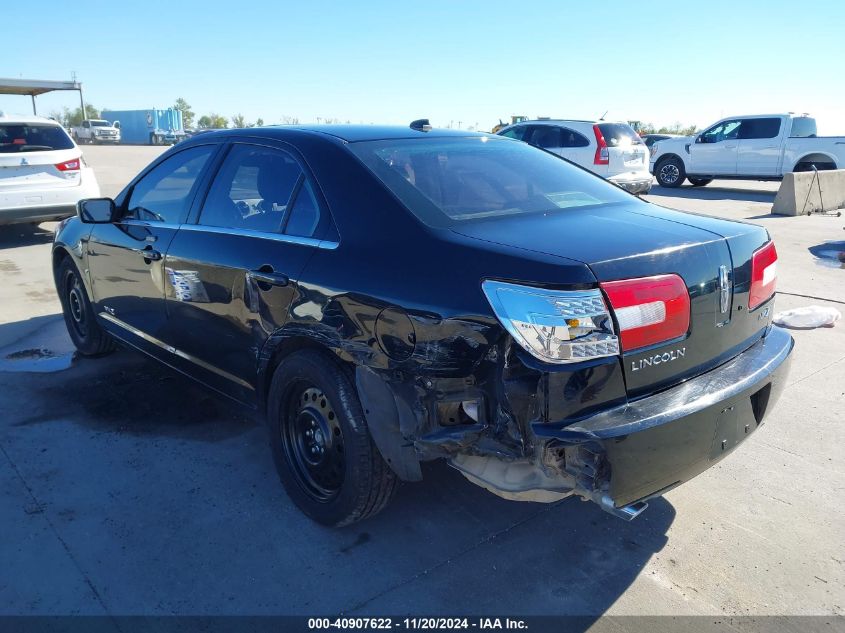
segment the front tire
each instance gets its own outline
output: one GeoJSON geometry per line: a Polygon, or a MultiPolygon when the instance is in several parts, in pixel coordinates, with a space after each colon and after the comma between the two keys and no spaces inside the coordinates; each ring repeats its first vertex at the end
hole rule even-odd
{"type": "Polygon", "coordinates": [[[688,181],[690,182],[692,186],[697,187],[705,186],[712,182],[713,179],[706,179],[687,177],[688,181]]]}
{"type": "Polygon", "coordinates": [[[268,400],[267,417],[272,451],[280,479],[290,498],[309,517],[321,524],[339,527],[373,516],[382,510],[393,497],[398,486],[398,479],[382,457],[372,440],[356,390],[347,371],[328,355],[312,350],[302,350],[284,358],[274,373],[268,400]]]}
{"type": "Polygon", "coordinates": [[[659,185],[663,187],[672,188],[676,188],[683,184],[686,177],[685,167],[682,161],[676,157],[669,157],[661,160],[657,165],[655,169],[655,176],[659,185]]]}
{"type": "Polygon", "coordinates": [[[60,264],[56,274],[58,292],[68,333],[77,350],[84,356],[98,356],[106,354],[114,350],[115,346],[114,340],[100,325],[97,320],[78,270],[75,265],[69,257],[65,257],[60,264]]]}

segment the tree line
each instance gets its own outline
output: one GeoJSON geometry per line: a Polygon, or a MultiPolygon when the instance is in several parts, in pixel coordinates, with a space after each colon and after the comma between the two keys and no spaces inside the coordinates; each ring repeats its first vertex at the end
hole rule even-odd
{"type": "MultiPolygon", "coordinates": [[[[240,113],[227,117],[215,112],[208,113],[197,118],[196,114],[190,105],[184,98],[179,97],[171,107],[182,112],[183,124],[184,128],[217,129],[234,128],[242,128],[259,127],[265,125],[263,118],[259,117],[253,122],[249,121],[240,113]]],[[[85,118],[80,107],[73,109],[65,107],[60,111],[55,110],[48,115],[66,127],[74,127],[80,125],[83,118],[92,119],[101,118],[101,110],[90,104],[85,104],[85,118]]],[[[628,121],[638,134],[664,134],[693,135],[698,130],[695,125],[686,126],[678,122],[671,125],[658,127],[651,123],[640,121],[628,121]]],[[[280,124],[297,125],[300,121],[298,117],[281,116],[280,124]]],[[[344,122],[337,118],[325,118],[317,117],[316,123],[336,124],[344,122]]],[[[447,127],[452,127],[451,121],[447,127]]]]}

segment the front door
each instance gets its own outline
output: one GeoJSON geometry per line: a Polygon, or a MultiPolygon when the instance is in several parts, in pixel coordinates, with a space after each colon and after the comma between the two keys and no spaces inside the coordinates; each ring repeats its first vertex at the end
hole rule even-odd
{"type": "Polygon", "coordinates": [[[186,218],[200,179],[216,148],[213,144],[189,148],[173,155],[156,165],[136,182],[120,206],[120,218],[116,223],[95,225],[87,246],[88,273],[91,281],[95,307],[106,328],[122,338],[147,349],[152,341],[159,341],[166,318],[164,303],[164,255],[179,226],[186,218]]]}
{"type": "Polygon", "coordinates": [[[256,402],[256,383],[259,355],[267,339],[286,322],[289,306],[298,289],[297,281],[307,262],[322,242],[318,239],[327,217],[316,186],[293,154],[280,148],[237,142],[232,145],[212,183],[196,223],[185,225],[174,238],[167,253],[165,268],[168,320],[168,340],[173,340],[178,363],[187,371],[220,391],[248,404],[256,402]]]}
{"type": "Polygon", "coordinates": [[[718,123],[698,136],[690,146],[690,164],[686,171],[690,174],[697,175],[736,175],[737,171],[738,145],[738,137],[741,124],[741,120],[728,120],[718,123]]]}

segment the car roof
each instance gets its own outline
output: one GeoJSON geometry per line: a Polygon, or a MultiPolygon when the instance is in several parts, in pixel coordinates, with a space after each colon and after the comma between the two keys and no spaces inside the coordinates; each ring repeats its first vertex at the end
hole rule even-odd
{"type": "Polygon", "coordinates": [[[357,142],[379,140],[445,137],[475,137],[490,136],[489,134],[462,130],[435,128],[425,131],[414,129],[408,126],[358,125],[351,124],[343,125],[330,125],[280,125],[255,128],[217,130],[204,134],[202,138],[234,136],[258,136],[269,138],[287,139],[293,136],[303,135],[329,137],[345,142],[357,142]]]}
{"type": "Polygon", "coordinates": [[[57,120],[31,115],[10,115],[0,112],[0,123],[37,123],[57,125],[61,127],[61,124],[57,120]]]}

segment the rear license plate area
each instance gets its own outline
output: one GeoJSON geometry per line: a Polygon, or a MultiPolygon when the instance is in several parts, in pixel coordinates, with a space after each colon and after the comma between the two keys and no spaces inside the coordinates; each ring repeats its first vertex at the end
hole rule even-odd
{"type": "Polygon", "coordinates": [[[719,459],[731,451],[755,431],[760,425],[762,421],[762,415],[759,410],[761,400],[766,400],[771,387],[768,385],[752,395],[723,406],[717,416],[715,432],[709,455],[711,461],[719,459]]]}

